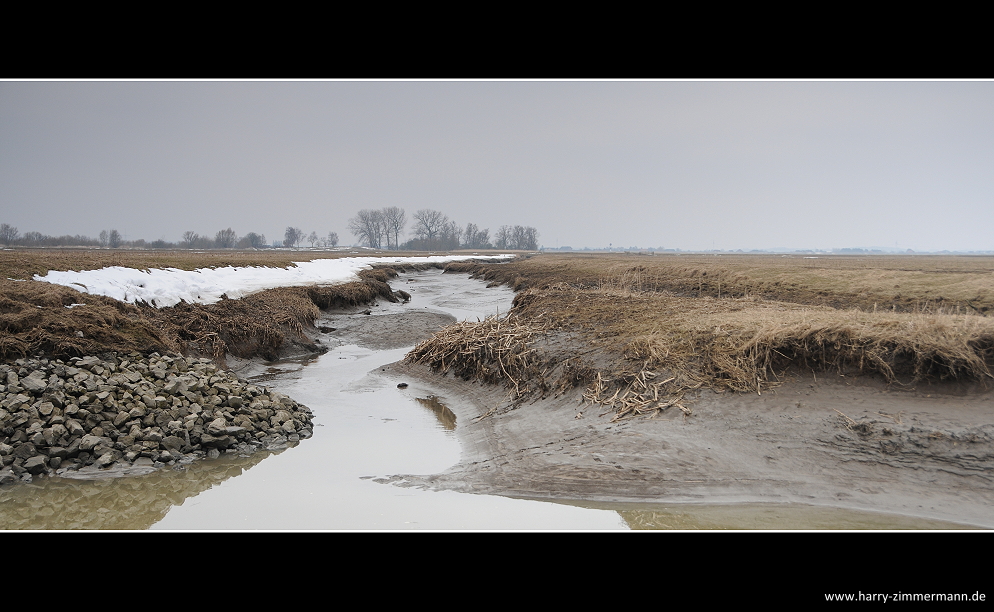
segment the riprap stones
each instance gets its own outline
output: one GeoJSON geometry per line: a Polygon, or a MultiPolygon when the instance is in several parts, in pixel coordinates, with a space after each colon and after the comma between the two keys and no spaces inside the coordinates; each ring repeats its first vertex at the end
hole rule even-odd
{"type": "Polygon", "coordinates": [[[0,367],[0,484],[31,480],[33,475],[79,469],[88,466],[105,467],[140,464],[159,467],[202,457],[217,457],[224,451],[273,448],[311,436],[313,415],[308,408],[277,392],[239,379],[234,374],[220,369],[210,360],[151,354],[147,358],[135,352],[125,357],[110,353],[97,357],[72,358],[68,362],[28,357],[0,367]]]}

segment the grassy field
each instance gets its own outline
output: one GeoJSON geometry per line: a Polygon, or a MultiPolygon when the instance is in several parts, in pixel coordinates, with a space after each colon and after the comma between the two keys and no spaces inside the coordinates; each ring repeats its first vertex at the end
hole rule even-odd
{"type": "Polygon", "coordinates": [[[578,288],[606,288],[635,291],[665,291],[686,297],[753,297],[801,304],[826,305],[836,308],[909,312],[985,313],[994,308],[994,257],[948,256],[854,256],[748,255],[668,255],[578,254],[548,254],[513,263],[503,271],[493,273],[494,278],[509,279],[523,287],[541,288],[562,283],[578,288]]]}
{"type": "Polygon", "coordinates": [[[864,256],[804,258],[797,256],[668,256],[545,254],[499,266],[464,263],[448,266],[518,289],[512,322],[468,324],[426,342],[410,358],[441,371],[487,380],[504,379],[518,397],[584,385],[587,398],[617,411],[619,415],[651,413],[681,403],[687,391],[702,388],[760,393],[779,384],[791,370],[875,375],[895,385],[956,380],[991,382],[994,363],[994,319],[986,316],[994,307],[994,257],[872,257],[864,256]],[[476,340],[484,332],[487,342],[476,340]]]}

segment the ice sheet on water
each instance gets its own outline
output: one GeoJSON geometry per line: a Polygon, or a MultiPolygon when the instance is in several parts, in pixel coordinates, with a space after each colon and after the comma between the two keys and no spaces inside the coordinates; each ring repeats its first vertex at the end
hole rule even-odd
{"type": "Polygon", "coordinates": [[[208,304],[219,301],[223,294],[233,300],[262,290],[279,287],[336,284],[357,280],[356,273],[372,264],[407,263],[438,263],[476,259],[510,258],[514,255],[482,256],[459,256],[393,257],[356,257],[295,262],[296,268],[247,267],[204,268],[191,271],[172,268],[141,270],[117,266],[85,271],[49,271],[45,276],[35,275],[34,280],[63,285],[91,294],[102,295],[132,303],[143,301],[161,308],[175,305],[181,301],[208,304]]]}

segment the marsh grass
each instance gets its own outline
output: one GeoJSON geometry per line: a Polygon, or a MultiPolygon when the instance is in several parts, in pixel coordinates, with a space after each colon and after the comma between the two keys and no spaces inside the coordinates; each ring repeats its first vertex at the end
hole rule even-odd
{"type": "Polygon", "coordinates": [[[397,275],[395,269],[364,270],[359,276],[363,280],[337,285],[269,289],[237,300],[225,299],[210,305],[180,303],[174,307],[158,309],[144,304],[133,305],[106,297],[81,293],[68,287],[41,282],[0,279],[0,360],[39,354],[60,358],[99,354],[109,351],[150,353],[156,351],[208,356],[223,365],[227,354],[243,358],[258,357],[273,361],[291,347],[310,352],[322,352],[306,335],[322,309],[347,308],[371,303],[380,298],[396,302],[410,297],[403,292],[393,292],[385,280],[397,275]]]}
{"type": "MultiPolygon", "coordinates": [[[[707,256],[543,255],[506,264],[448,263],[445,271],[469,273],[492,284],[506,284],[518,291],[510,316],[454,325],[414,348],[407,359],[463,378],[507,385],[510,404],[582,387],[584,401],[604,408],[616,418],[656,414],[674,407],[689,415],[687,395],[697,389],[762,393],[780,384],[786,370],[873,374],[896,386],[925,381],[989,381],[994,360],[994,320],[984,315],[994,307],[994,257],[827,257],[814,260],[765,256],[707,256]]],[[[159,309],[81,293],[67,287],[21,280],[54,269],[88,269],[106,266],[198,268],[208,265],[286,265],[313,253],[1,251],[0,260],[0,359],[39,354],[68,358],[112,351],[169,351],[210,356],[222,364],[226,355],[275,359],[290,346],[320,351],[305,335],[322,309],[355,307],[379,299],[394,301],[410,298],[387,284],[398,273],[442,265],[385,266],[360,273],[360,281],[333,286],[272,289],[237,300],[159,309]]]]}
{"type": "Polygon", "coordinates": [[[485,280],[521,289],[564,284],[580,289],[613,289],[640,292],[664,292],[679,296],[727,298],[751,297],[801,304],[868,311],[925,312],[948,314],[983,314],[994,310],[994,257],[966,256],[819,256],[811,260],[799,255],[664,255],[650,256],[607,254],[547,254],[499,266],[465,263],[461,269],[485,280]]]}
{"type": "Polygon", "coordinates": [[[465,323],[444,331],[409,358],[467,378],[508,384],[511,397],[520,403],[523,394],[585,386],[584,400],[614,413],[614,418],[656,414],[674,406],[689,415],[686,394],[698,389],[761,393],[778,386],[789,370],[877,376],[889,384],[904,386],[926,381],[991,381],[994,362],[994,320],[981,314],[988,311],[991,259],[923,259],[925,270],[905,269],[919,259],[886,258],[874,265],[872,258],[815,263],[783,261],[739,258],[721,265],[699,258],[687,266],[638,257],[610,256],[594,257],[543,256],[503,266],[464,264],[458,268],[490,282],[521,287],[508,320],[514,322],[500,329],[496,322],[465,323]],[[884,307],[869,300],[898,278],[910,299],[884,307]],[[569,380],[566,365],[579,354],[585,355],[584,374],[569,380]],[[969,308],[949,297],[973,295],[969,308]],[[556,335],[573,337],[570,344],[549,342],[556,335]]]}

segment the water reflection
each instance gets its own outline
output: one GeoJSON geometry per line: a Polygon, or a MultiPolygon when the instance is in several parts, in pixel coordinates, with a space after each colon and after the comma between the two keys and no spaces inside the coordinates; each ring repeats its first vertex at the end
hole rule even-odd
{"type": "Polygon", "coordinates": [[[456,415],[450,409],[440,402],[437,396],[431,395],[424,398],[414,398],[418,403],[431,411],[436,417],[443,428],[449,431],[454,431],[456,427],[456,415]]]}
{"type": "Polygon", "coordinates": [[[584,507],[616,510],[629,529],[638,530],[972,530],[978,527],[932,519],[849,509],[798,504],[583,504],[584,507]]]}
{"type": "Polygon", "coordinates": [[[177,469],[166,469],[140,476],[83,480],[54,477],[38,478],[33,482],[0,489],[0,530],[49,530],[102,529],[106,530],[147,529],[164,517],[169,510],[206,490],[242,473],[271,455],[283,452],[262,450],[247,456],[241,455],[223,456],[214,460],[197,461],[177,469]]]}

